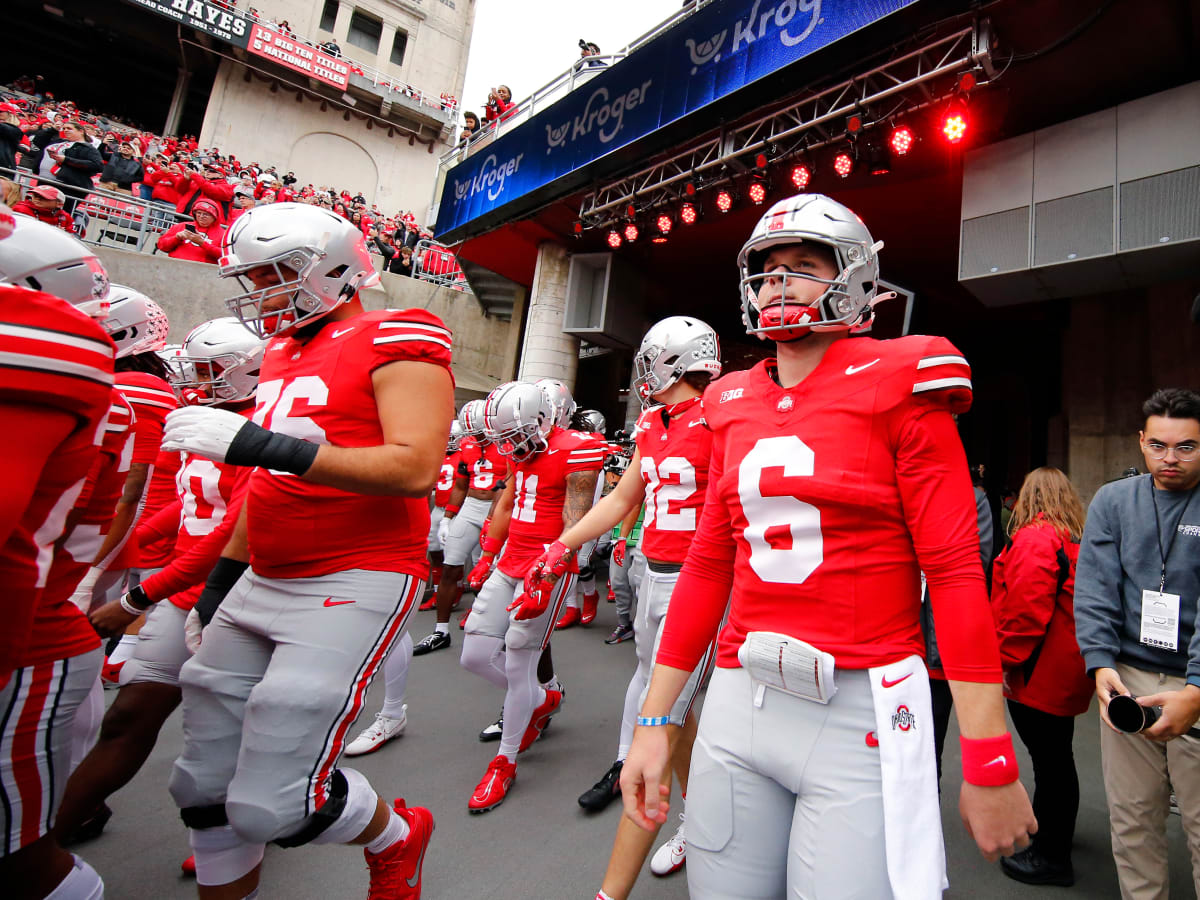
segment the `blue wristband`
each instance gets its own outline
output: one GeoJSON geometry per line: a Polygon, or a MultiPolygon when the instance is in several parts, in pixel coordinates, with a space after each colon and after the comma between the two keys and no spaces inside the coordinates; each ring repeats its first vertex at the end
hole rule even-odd
{"type": "Polygon", "coordinates": [[[636,717],[636,725],[641,726],[660,726],[670,724],[670,716],[666,716],[648,717],[640,715],[636,717]]]}

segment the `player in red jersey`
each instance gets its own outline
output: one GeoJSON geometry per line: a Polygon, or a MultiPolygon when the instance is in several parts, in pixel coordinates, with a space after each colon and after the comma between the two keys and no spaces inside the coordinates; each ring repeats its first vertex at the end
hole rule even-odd
{"type": "MultiPolygon", "coordinates": [[[[585,809],[602,810],[617,794],[620,774],[632,739],[634,721],[647,687],[662,626],[678,575],[694,537],[707,486],[712,435],[705,427],[700,402],[702,389],[721,371],[719,344],[713,328],[695,318],[679,316],[662,320],[647,332],[634,359],[637,391],[644,405],[651,405],[639,417],[635,431],[636,449],[621,481],[577,525],[563,532],[534,565],[534,573],[553,572],[578,548],[608,531],[645,505],[641,550],[645,562],[638,585],[638,610],[635,622],[638,665],[626,693],[617,759],[598,783],[578,800],[585,809]]],[[[666,732],[671,752],[671,764],[686,794],[688,768],[696,724],[691,711],[712,661],[711,650],[703,655],[672,707],[666,732]]],[[[602,890],[614,900],[627,898],[657,833],[643,830],[627,819],[621,819],[602,890]]],[[[659,875],[682,866],[683,850],[668,844],[667,857],[675,856],[659,875]]]]}
{"type": "Polygon", "coordinates": [[[446,453],[434,491],[431,510],[431,525],[429,537],[430,579],[426,598],[419,607],[419,611],[436,609],[436,590],[440,584],[444,561],[443,550],[439,534],[441,523],[454,486],[461,457],[460,443],[466,435],[461,422],[457,417],[452,423],[450,436],[447,444],[446,453]]]}
{"type": "Polygon", "coordinates": [[[1,452],[7,481],[0,502],[0,581],[5,587],[5,627],[0,637],[0,735],[0,879],[5,895],[20,900],[49,897],[100,898],[104,887],[94,869],[61,849],[50,833],[69,766],[70,734],[74,716],[98,675],[101,663],[100,642],[81,613],[69,603],[69,590],[48,597],[44,590],[56,548],[97,457],[111,403],[115,348],[97,322],[107,315],[107,276],[97,256],[60,229],[0,208],[0,423],[20,440],[7,440],[1,452]]]}
{"type": "MultiPolygon", "coordinates": [[[[190,655],[185,644],[185,621],[230,534],[240,508],[251,469],[216,463],[194,454],[184,454],[177,478],[177,501],[140,524],[138,537],[147,536],[159,528],[155,518],[170,523],[175,557],[169,566],[143,579],[118,600],[106,604],[91,615],[91,623],[102,636],[120,635],[145,612],[145,624],[136,635],[134,651],[120,672],[120,692],[103,716],[98,741],[74,771],[67,786],[55,831],[61,836],[75,835],[84,823],[110,816],[104,801],[136,775],[155,745],[161,726],[180,703],[179,670],[190,655]]],[[[235,318],[227,317],[200,324],[186,337],[171,383],[192,403],[232,410],[249,418],[262,360],[263,343],[235,318]]]]}
{"type": "Polygon", "coordinates": [[[374,896],[419,897],[421,866],[434,824],[428,809],[384,802],[361,773],[337,766],[350,726],[359,713],[373,677],[416,606],[427,570],[428,494],[435,483],[453,413],[450,334],[438,318],[420,309],[365,312],[358,291],[378,281],[361,232],[331,212],[304,205],[285,203],[247,210],[230,229],[218,274],[243,279],[246,291],[227,303],[256,334],[271,338],[264,355],[252,422],[229,410],[192,406],[169,415],[163,445],[234,466],[255,467],[234,533],[189,619],[212,615],[197,653],[182,667],[184,746],[171,774],[170,789],[189,827],[201,897],[241,897],[256,892],[265,842],[363,844],[374,896]]]}
{"type": "MultiPolygon", "coordinates": [[[[607,532],[598,538],[591,539],[577,552],[576,561],[578,568],[577,591],[567,598],[562,612],[555,625],[556,630],[562,630],[578,624],[588,625],[595,620],[598,609],[599,597],[595,579],[595,572],[600,559],[593,554],[603,554],[607,536],[607,532]]],[[[602,413],[593,409],[576,409],[570,418],[569,424],[563,426],[589,436],[599,445],[603,446],[607,457],[609,450],[605,438],[606,420],[602,413]]],[[[593,505],[601,498],[603,486],[602,481],[598,480],[593,505]]]]}
{"type": "Polygon", "coordinates": [[[928,685],[919,625],[920,571],[925,571],[963,740],[964,782],[959,805],[969,831],[989,860],[1023,847],[1037,826],[1017,772],[1003,711],[998,651],[979,562],[974,499],[952,412],[965,412],[971,399],[969,366],[945,339],[913,336],[893,341],[843,338],[869,324],[878,289],[878,249],[861,220],[842,205],[820,195],[801,194],[778,203],[761,219],[739,256],[743,313],[749,333],[776,341],[778,357],[716,381],[704,392],[704,415],[714,437],[708,492],[694,542],[675,589],[689,603],[671,608],[621,780],[626,813],[646,829],[666,819],[663,774],[670,756],[666,730],[670,709],[729,609],[693,752],[687,809],[689,891],[696,898],[804,896],[939,897],[945,882],[928,685]]]}
{"type": "MultiPolygon", "coordinates": [[[[500,452],[513,461],[512,477],[498,503],[487,540],[505,544],[503,555],[479,592],[467,622],[461,662],[464,667],[505,691],[502,732],[498,751],[468,803],[469,812],[483,813],[502,803],[516,775],[516,755],[532,745],[562,701],[561,691],[541,685],[537,669],[563,599],[574,586],[574,577],[563,577],[551,591],[525,593],[523,582],[534,561],[561,530],[576,523],[590,507],[597,477],[603,462],[603,451],[589,438],[553,425],[554,410],[546,394],[535,384],[512,382],[496,388],[487,399],[484,425],[500,452]]],[[[485,548],[484,560],[490,560],[495,544],[485,548]]]]}

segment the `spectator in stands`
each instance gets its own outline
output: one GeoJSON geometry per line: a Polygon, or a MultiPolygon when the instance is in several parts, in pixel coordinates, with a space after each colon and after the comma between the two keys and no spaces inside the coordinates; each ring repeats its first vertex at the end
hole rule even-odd
{"type": "Polygon", "coordinates": [[[13,212],[20,213],[36,218],[41,221],[59,228],[73,235],[76,230],[74,219],[64,209],[65,194],[56,187],[47,184],[33,188],[25,199],[12,205],[13,212]]]}
{"type": "Polygon", "coordinates": [[[51,115],[47,121],[41,121],[36,125],[26,130],[26,134],[29,138],[30,152],[23,155],[22,164],[41,176],[50,177],[54,163],[53,159],[47,157],[45,152],[48,147],[64,142],[60,129],[65,122],[65,117],[58,115],[51,115]]]}
{"type": "Polygon", "coordinates": [[[575,65],[576,71],[580,71],[586,68],[604,67],[606,65],[603,60],[592,58],[600,56],[600,49],[597,44],[580,39],[579,46],[581,51],[580,58],[575,65]]]}
{"type": "Polygon", "coordinates": [[[288,20],[281,20],[276,29],[283,34],[289,37],[295,38],[296,36],[294,32],[291,28],[288,20]]]}
{"type": "Polygon", "coordinates": [[[490,90],[485,106],[484,119],[488,124],[493,125],[508,118],[515,113],[516,107],[511,98],[511,91],[507,85],[501,85],[490,90]]]}
{"type": "Polygon", "coordinates": [[[218,203],[203,196],[192,205],[191,212],[195,221],[176,224],[159,237],[157,247],[173,258],[197,261],[215,264],[220,258],[225,229],[221,222],[223,215],[221,207],[218,203]]]}
{"type": "Polygon", "coordinates": [[[479,131],[480,125],[480,121],[478,115],[470,110],[464,113],[464,121],[459,140],[459,145],[464,145],[479,131]]]}
{"type": "Polygon", "coordinates": [[[179,199],[179,193],[176,186],[177,182],[184,174],[181,165],[170,160],[166,155],[161,154],[152,162],[147,161],[144,165],[144,185],[149,185],[151,189],[151,226],[161,230],[172,222],[171,216],[156,212],[156,208],[174,211],[179,199]]]}
{"type": "Polygon", "coordinates": [[[16,154],[24,138],[24,134],[20,127],[20,108],[10,103],[0,103],[0,173],[9,174],[16,168],[16,154]]]}
{"type": "Polygon", "coordinates": [[[179,193],[176,209],[180,214],[190,214],[195,203],[201,198],[206,198],[214,201],[219,205],[221,217],[225,216],[233,196],[234,187],[226,180],[224,171],[218,166],[210,163],[204,166],[203,173],[195,172],[177,177],[175,184],[176,189],[179,193]]]}
{"type": "Polygon", "coordinates": [[[100,187],[123,193],[132,194],[132,183],[141,182],[144,176],[143,167],[132,141],[124,140],[118,144],[118,152],[111,157],[100,174],[100,187]]]}
{"type": "Polygon", "coordinates": [[[22,199],[20,185],[16,182],[2,176],[0,176],[0,204],[12,207],[16,205],[22,199]]]}
{"type": "MultiPolygon", "coordinates": [[[[84,198],[93,186],[93,177],[102,171],[104,166],[99,150],[90,142],[83,124],[78,120],[73,120],[62,129],[62,136],[69,143],[51,154],[57,165],[54,178],[63,185],[66,196],[65,210],[74,216],[77,203],[84,198]]],[[[85,222],[80,222],[80,229],[82,233],[85,222]]]]}
{"type": "Polygon", "coordinates": [[[229,221],[230,226],[247,209],[252,208],[256,203],[252,193],[239,188],[235,188],[235,191],[229,221]]]}
{"type": "Polygon", "coordinates": [[[331,39],[322,44],[317,48],[334,58],[340,58],[342,54],[341,48],[340,47],[335,40],[331,39]]]}
{"type": "Polygon", "coordinates": [[[289,171],[282,179],[283,184],[290,187],[296,184],[298,179],[293,172],[289,171]]]}

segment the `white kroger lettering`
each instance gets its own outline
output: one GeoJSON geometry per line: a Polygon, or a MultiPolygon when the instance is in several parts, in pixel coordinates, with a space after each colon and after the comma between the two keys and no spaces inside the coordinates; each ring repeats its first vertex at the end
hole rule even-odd
{"type": "MultiPolygon", "coordinates": [[[[734,22],[732,28],[732,41],[729,48],[729,53],[735,53],[744,46],[748,46],[758,40],[767,38],[770,30],[777,29],[779,42],[787,47],[794,47],[809,37],[821,21],[821,0],[784,0],[760,13],[762,0],[755,0],[747,17],[734,22]],[[784,29],[801,13],[808,14],[803,30],[795,36],[784,29]]],[[[693,66],[692,74],[708,62],[719,62],[721,57],[720,50],[729,29],[725,29],[698,44],[691,37],[684,40],[693,66]]]]}
{"type": "Polygon", "coordinates": [[[457,200],[466,199],[485,189],[490,200],[496,200],[503,191],[505,180],[518,171],[524,155],[523,152],[500,166],[494,153],[490,154],[484,159],[483,166],[473,179],[463,182],[455,181],[455,195],[457,200]]]}
{"type": "MultiPolygon", "coordinates": [[[[652,80],[646,80],[642,84],[619,96],[610,102],[608,88],[600,87],[590,95],[582,113],[573,120],[570,136],[571,141],[590,134],[593,128],[599,128],[598,137],[602,143],[609,143],[621,129],[625,112],[634,109],[644,101],[652,80]],[[610,120],[615,120],[610,130],[606,128],[610,120]]],[[[553,129],[547,126],[547,137],[551,147],[560,145],[566,142],[565,128],[553,129]]]]}

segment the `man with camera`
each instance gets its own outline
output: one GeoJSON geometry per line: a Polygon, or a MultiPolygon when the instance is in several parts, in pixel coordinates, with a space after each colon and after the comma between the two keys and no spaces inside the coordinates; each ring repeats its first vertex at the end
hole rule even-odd
{"type": "Polygon", "coordinates": [[[1169,891],[1166,821],[1170,792],[1175,791],[1192,858],[1193,880],[1200,890],[1200,738],[1187,733],[1200,717],[1200,631],[1196,629],[1200,575],[1200,393],[1174,388],[1156,391],[1143,406],[1145,424],[1138,437],[1149,475],[1120,479],[1102,486],[1091,503],[1082,541],[1074,594],[1077,639],[1089,674],[1095,678],[1103,726],[1101,730],[1102,767],[1110,815],[1112,847],[1123,897],[1129,900],[1166,900],[1169,891]],[[1137,699],[1138,710],[1127,700],[1112,702],[1123,694],[1137,699]]]}

